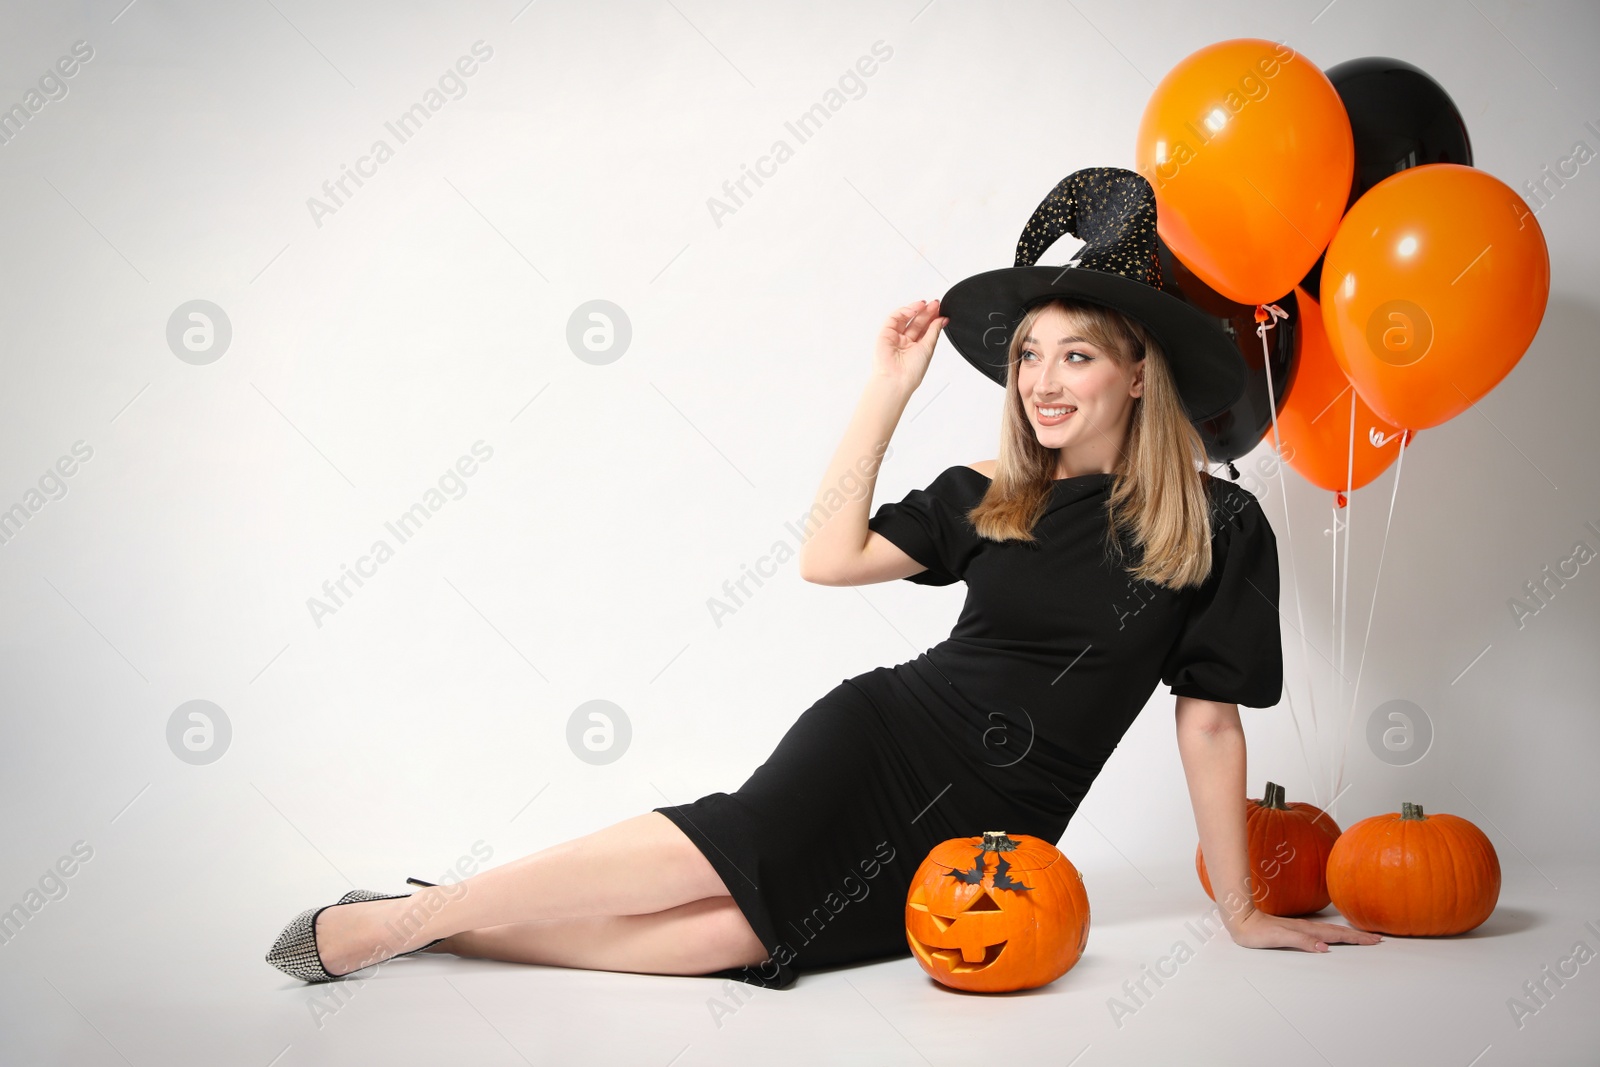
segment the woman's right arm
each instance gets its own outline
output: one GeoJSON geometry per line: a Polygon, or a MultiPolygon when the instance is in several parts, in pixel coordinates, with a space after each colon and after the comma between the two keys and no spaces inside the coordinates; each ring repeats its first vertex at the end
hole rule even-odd
{"type": "Polygon", "coordinates": [[[938,302],[916,302],[889,315],[875,345],[872,373],[862,393],[850,423],[822,479],[805,523],[810,533],[799,553],[800,577],[809,582],[830,586],[867,584],[903,578],[927,569],[897,546],[867,527],[879,464],[908,401],[924,376],[939,334],[947,320],[938,315],[938,302]]]}

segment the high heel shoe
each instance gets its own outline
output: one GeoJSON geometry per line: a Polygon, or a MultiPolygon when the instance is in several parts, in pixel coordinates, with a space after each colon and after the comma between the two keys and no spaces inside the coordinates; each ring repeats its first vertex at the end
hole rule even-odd
{"type": "MultiPolygon", "coordinates": [[[[285,973],[309,983],[316,983],[341,980],[356,972],[337,975],[330,974],[323,965],[316,942],[316,917],[327,908],[351,903],[401,898],[410,894],[382,894],[358,888],[347,893],[334,904],[305,909],[284,927],[265,957],[266,961],[285,973]]],[[[418,953],[439,943],[441,938],[417,948],[389,958],[394,959],[418,953]]]]}

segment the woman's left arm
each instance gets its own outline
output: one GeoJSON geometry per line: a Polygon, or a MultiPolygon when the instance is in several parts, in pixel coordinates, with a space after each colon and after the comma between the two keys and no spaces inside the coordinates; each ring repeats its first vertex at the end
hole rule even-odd
{"type": "Polygon", "coordinates": [[[1370,945],[1382,940],[1381,936],[1342,925],[1314,920],[1274,916],[1255,908],[1249,869],[1246,812],[1246,747],[1237,705],[1178,696],[1176,710],[1177,737],[1207,871],[1225,926],[1238,945],[1259,948],[1287,947],[1311,951],[1329,951],[1328,941],[1370,945]]]}

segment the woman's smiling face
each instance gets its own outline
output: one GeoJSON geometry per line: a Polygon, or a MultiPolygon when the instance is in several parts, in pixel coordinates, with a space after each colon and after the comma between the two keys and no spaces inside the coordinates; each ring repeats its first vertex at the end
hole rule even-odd
{"type": "Polygon", "coordinates": [[[1142,394],[1141,364],[1125,367],[1109,352],[1087,339],[1062,309],[1052,306],[1044,309],[1030,327],[1021,347],[1017,376],[1018,390],[1028,419],[1040,444],[1048,448],[1070,449],[1074,467],[1108,471],[1117,467],[1135,399],[1142,394]]]}

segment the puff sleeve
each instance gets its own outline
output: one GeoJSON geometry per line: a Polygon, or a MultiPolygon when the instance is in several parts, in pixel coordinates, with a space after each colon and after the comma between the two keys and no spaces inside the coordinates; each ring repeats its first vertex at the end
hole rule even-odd
{"type": "Polygon", "coordinates": [[[985,477],[970,467],[956,466],[945,470],[924,489],[912,489],[901,501],[882,504],[868,520],[868,528],[892,542],[928,569],[908,576],[905,580],[924,585],[950,585],[962,579],[968,563],[979,547],[980,538],[966,518],[966,512],[980,501],[986,489],[985,477]]]}
{"type": "Polygon", "coordinates": [[[1237,485],[1213,479],[1212,571],[1203,585],[1193,590],[1184,624],[1164,662],[1160,677],[1174,695],[1262,708],[1275,706],[1282,696],[1283,678],[1279,609],[1279,568],[1275,535],[1255,496],[1237,485]]]}

